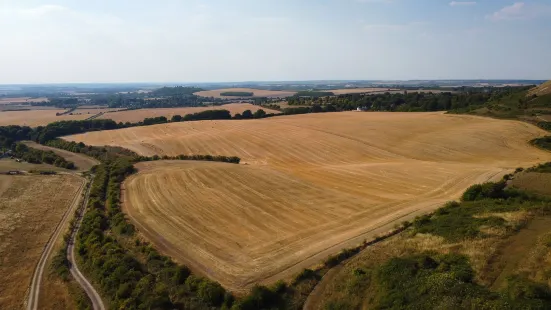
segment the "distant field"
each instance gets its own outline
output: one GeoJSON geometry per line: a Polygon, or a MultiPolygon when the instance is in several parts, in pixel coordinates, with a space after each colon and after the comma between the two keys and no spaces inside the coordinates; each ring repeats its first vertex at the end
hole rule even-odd
{"type": "Polygon", "coordinates": [[[245,290],[257,282],[269,282],[291,276],[339,251],[373,236],[378,230],[429,211],[458,196],[471,184],[497,178],[519,166],[528,166],[551,159],[551,154],[529,146],[527,141],[546,132],[526,123],[438,113],[366,113],[344,112],[279,117],[259,120],[186,122],[75,135],[65,139],[93,145],[113,145],[125,147],[144,155],[206,154],[240,156],[243,164],[238,165],[204,162],[152,162],[138,164],[140,172],[128,179],[124,186],[125,210],[143,234],[165,253],[236,291],[245,290]]]}
{"type": "Polygon", "coordinates": [[[0,126],[9,125],[17,125],[34,127],[46,125],[52,122],[64,120],[83,120],[101,112],[113,111],[117,109],[78,109],[72,112],[73,115],[67,115],[56,116],[56,113],[62,113],[66,111],[65,109],[50,109],[46,110],[15,111],[0,111],[0,126]]]}
{"type": "Polygon", "coordinates": [[[0,105],[4,104],[17,103],[37,102],[48,101],[48,98],[43,97],[39,98],[23,97],[17,97],[15,98],[0,98],[0,105]]]}
{"type": "Polygon", "coordinates": [[[52,151],[58,155],[64,158],[68,161],[73,162],[79,171],[88,171],[94,166],[99,164],[99,161],[83,154],[75,153],[64,150],[51,147],[43,145],[30,141],[22,142],[30,147],[46,151],[52,151]]]}
{"type": "Polygon", "coordinates": [[[72,202],[82,184],[82,178],[70,175],[42,176],[14,176],[0,175],[0,255],[1,259],[0,270],[0,309],[23,309],[25,295],[30,284],[34,269],[45,245],[61,219],[63,214],[72,202]]]}
{"type": "Polygon", "coordinates": [[[146,118],[165,116],[169,119],[174,115],[179,115],[183,116],[187,114],[195,113],[208,110],[223,109],[229,110],[233,116],[238,113],[242,113],[246,110],[251,110],[253,113],[261,108],[268,113],[279,113],[278,111],[272,110],[262,107],[244,103],[237,103],[235,104],[230,104],[218,106],[196,107],[172,108],[166,108],[144,109],[124,111],[107,113],[98,118],[103,119],[112,119],[118,122],[137,122],[142,121],[146,118]]]}
{"type": "Polygon", "coordinates": [[[398,89],[380,88],[346,88],[348,89],[343,89],[327,90],[331,92],[332,92],[336,95],[348,94],[363,93],[375,93],[391,91],[399,91],[398,89]]]}
{"type": "Polygon", "coordinates": [[[222,96],[221,93],[230,92],[236,92],[253,93],[253,97],[288,97],[292,96],[297,92],[289,91],[278,91],[262,90],[247,88],[229,88],[225,89],[222,89],[203,91],[195,93],[194,94],[199,96],[208,97],[220,98],[231,99],[235,99],[235,96],[222,96]]]}

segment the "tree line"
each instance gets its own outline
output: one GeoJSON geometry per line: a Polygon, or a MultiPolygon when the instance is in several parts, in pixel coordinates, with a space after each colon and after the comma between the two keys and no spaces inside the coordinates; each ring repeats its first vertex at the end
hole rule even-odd
{"type": "Polygon", "coordinates": [[[392,93],[388,92],[381,94],[348,94],[336,96],[327,96],[315,98],[303,97],[291,97],[287,99],[288,105],[307,106],[312,106],[316,105],[323,106],[329,105],[333,106],[336,111],[347,111],[359,109],[373,111],[394,111],[409,112],[440,111],[461,110],[474,107],[480,107],[490,100],[497,97],[503,96],[514,91],[519,91],[519,88],[506,88],[501,89],[483,90],[471,90],[463,92],[452,93],[452,92],[427,93],[415,92],[392,93]]]}

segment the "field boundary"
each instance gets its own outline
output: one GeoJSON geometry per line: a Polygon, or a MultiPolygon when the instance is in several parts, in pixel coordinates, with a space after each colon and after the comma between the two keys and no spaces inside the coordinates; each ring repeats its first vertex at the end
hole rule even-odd
{"type": "Polygon", "coordinates": [[[58,223],[55,229],[45,246],[41,256],[35,268],[25,301],[28,310],[34,310],[38,309],[39,296],[40,292],[40,287],[44,271],[46,267],[46,264],[57,241],[62,231],[62,227],[66,224],[70,217],[71,211],[74,211],[80,202],[80,198],[86,184],[86,180],[84,178],[77,176],[77,177],[81,178],[82,183],[72,202],[64,213],[62,218],[58,223]]]}

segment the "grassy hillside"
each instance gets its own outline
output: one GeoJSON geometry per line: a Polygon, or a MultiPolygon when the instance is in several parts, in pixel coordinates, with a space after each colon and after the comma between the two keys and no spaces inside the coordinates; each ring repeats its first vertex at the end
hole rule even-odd
{"type": "Polygon", "coordinates": [[[489,99],[486,103],[481,106],[476,106],[462,110],[452,111],[458,113],[465,113],[498,118],[517,119],[528,121],[536,123],[542,121],[544,117],[551,114],[551,93],[534,96],[529,94],[531,90],[525,89],[511,89],[511,91],[496,94],[489,99]]]}
{"type": "Polygon", "coordinates": [[[551,81],[548,81],[532,89],[528,92],[528,96],[536,95],[539,96],[547,95],[551,94],[551,81]]]}
{"type": "Polygon", "coordinates": [[[460,202],[451,202],[431,215],[419,217],[405,233],[366,249],[339,267],[332,276],[323,279],[319,286],[322,291],[309,301],[307,309],[522,309],[549,309],[551,305],[551,194],[548,187],[551,175],[547,164],[525,171],[518,171],[514,176],[506,176],[502,182],[476,185],[468,189],[460,202]]]}

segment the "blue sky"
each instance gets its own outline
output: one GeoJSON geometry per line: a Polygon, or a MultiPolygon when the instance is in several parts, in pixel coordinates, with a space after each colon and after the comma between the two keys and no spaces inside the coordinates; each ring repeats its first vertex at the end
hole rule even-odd
{"type": "Polygon", "coordinates": [[[434,0],[155,0],[98,0],[92,1],[70,0],[35,1],[31,0],[0,0],[0,83],[103,82],[189,82],[350,79],[551,79],[551,0],[508,1],[504,0],[456,1],[434,0]]]}

